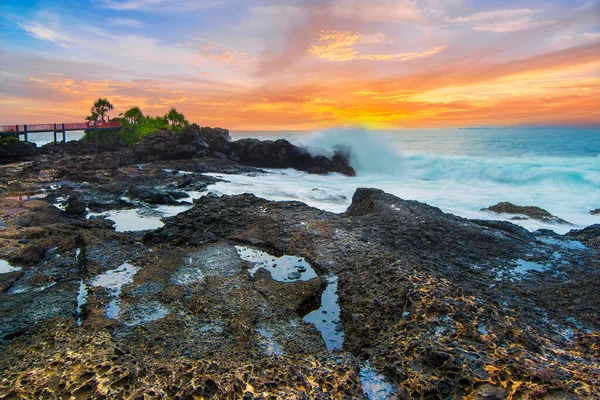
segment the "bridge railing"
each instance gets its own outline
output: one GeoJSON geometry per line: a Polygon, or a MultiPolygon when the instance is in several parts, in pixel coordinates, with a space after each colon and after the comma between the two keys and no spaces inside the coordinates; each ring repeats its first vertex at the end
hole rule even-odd
{"type": "MultiPolygon", "coordinates": [[[[48,131],[63,131],[63,123],[57,123],[55,124],[38,124],[16,125],[0,125],[0,133],[19,133],[39,131],[43,132],[48,131]]],[[[64,130],[82,130],[94,128],[94,123],[86,122],[84,123],[64,123],[64,130]]],[[[120,127],[120,123],[117,121],[109,121],[105,122],[96,122],[96,128],[101,129],[107,128],[120,127]]]]}

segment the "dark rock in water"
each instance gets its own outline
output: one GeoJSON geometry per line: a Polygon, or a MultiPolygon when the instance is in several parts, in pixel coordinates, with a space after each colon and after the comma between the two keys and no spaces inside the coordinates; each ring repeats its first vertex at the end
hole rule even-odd
{"type": "MultiPolygon", "coordinates": [[[[154,204],[173,205],[178,204],[177,199],[168,192],[162,191],[158,189],[150,187],[141,187],[130,187],[127,193],[131,198],[131,199],[144,201],[150,204],[154,204]]],[[[187,197],[186,193],[181,193],[175,192],[176,194],[183,195],[183,197],[187,197]]]]}
{"type": "Polygon", "coordinates": [[[345,155],[341,152],[336,152],[332,159],[322,156],[312,156],[307,150],[294,145],[287,140],[281,139],[274,141],[269,140],[261,141],[257,139],[243,139],[229,143],[233,152],[242,164],[268,168],[293,168],[315,174],[325,174],[331,172],[336,172],[351,176],[356,174],[353,168],[349,165],[349,161],[345,155]]]}
{"type": "Polygon", "coordinates": [[[26,142],[15,139],[16,140],[10,140],[0,145],[0,162],[9,162],[21,160],[29,158],[33,156],[39,152],[36,144],[31,142],[26,142]]]}
{"type": "Polygon", "coordinates": [[[73,216],[84,216],[86,213],[87,204],[78,197],[73,195],[68,198],[67,203],[65,210],[66,213],[73,216]]]}
{"type": "MultiPolygon", "coordinates": [[[[522,214],[531,218],[549,222],[565,224],[570,224],[570,223],[562,219],[551,214],[547,211],[541,208],[534,206],[521,206],[515,205],[509,202],[501,202],[497,204],[481,210],[486,211],[493,211],[497,213],[512,214],[522,214]]],[[[519,216],[512,218],[516,220],[526,219],[519,216]]]]}
{"type": "Polygon", "coordinates": [[[591,215],[595,215],[600,214],[600,208],[592,210],[590,212],[591,215]]]}
{"type": "Polygon", "coordinates": [[[143,140],[133,146],[136,160],[144,162],[166,160],[197,158],[210,154],[214,157],[224,160],[229,160],[250,166],[273,168],[293,168],[317,174],[326,174],[330,172],[336,172],[351,176],[355,176],[355,171],[349,164],[348,156],[342,150],[336,150],[331,159],[323,156],[312,156],[308,151],[282,139],[275,141],[261,141],[257,139],[244,139],[232,142],[228,129],[201,127],[193,123],[180,134],[165,130],[146,136],[143,140]]]}
{"type": "Polygon", "coordinates": [[[301,277],[301,273],[299,272],[292,272],[290,273],[289,273],[287,278],[291,280],[296,280],[300,278],[301,277]]]}

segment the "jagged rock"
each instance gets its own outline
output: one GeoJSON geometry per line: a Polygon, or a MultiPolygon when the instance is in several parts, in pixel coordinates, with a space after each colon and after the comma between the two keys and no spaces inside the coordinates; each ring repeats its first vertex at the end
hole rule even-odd
{"type": "Polygon", "coordinates": [[[590,212],[591,215],[595,215],[600,214],[600,208],[592,210],[590,212]]]}
{"type": "MultiPolygon", "coordinates": [[[[520,214],[525,215],[531,218],[549,222],[564,224],[570,224],[570,223],[562,219],[551,214],[547,211],[541,208],[534,206],[521,206],[515,205],[509,202],[501,202],[497,204],[481,210],[486,211],[493,211],[499,214],[501,213],[506,214],[520,214]]],[[[516,216],[512,219],[518,220],[519,219],[523,219],[523,217],[516,216]]]]}

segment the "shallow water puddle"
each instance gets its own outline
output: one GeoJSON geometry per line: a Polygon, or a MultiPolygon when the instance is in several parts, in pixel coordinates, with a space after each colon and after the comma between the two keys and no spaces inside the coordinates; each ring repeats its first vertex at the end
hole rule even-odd
{"type": "Polygon", "coordinates": [[[306,281],[318,277],[315,271],[305,259],[301,257],[285,255],[280,257],[277,257],[256,249],[240,246],[234,246],[241,259],[254,264],[248,271],[252,277],[261,268],[265,268],[270,272],[273,279],[281,282],[306,281]]]}
{"type": "Polygon", "coordinates": [[[542,272],[549,268],[548,266],[534,262],[521,259],[516,260],[517,265],[512,272],[519,274],[524,274],[533,271],[542,272]]]}
{"type": "Polygon", "coordinates": [[[137,326],[141,325],[164,318],[169,312],[169,308],[165,305],[155,301],[151,301],[138,306],[128,312],[123,318],[127,326],[137,326]]]}
{"type": "Polygon", "coordinates": [[[185,199],[178,205],[163,205],[153,208],[140,208],[116,210],[111,210],[99,213],[88,212],[87,218],[96,217],[103,217],[115,222],[115,231],[120,232],[150,230],[156,229],[164,226],[163,218],[174,216],[188,210],[193,206],[190,202],[203,196],[206,192],[200,191],[185,191],[190,197],[185,199]]]}
{"type": "Polygon", "coordinates": [[[76,313],[77,319],[76,321],[78,326],[82,326],[82,321],[83,307],[87,302],[87,293],[88,295],[87,287],[82,278],[79,284],[77,298],[77,302],[76,313]]]}
{"type": "Polygon", "coordinates": [[[5,273],[16,272],[21,270],[21,268],[19,267],[12,266],[9,262],[4,260],[0,260],[0,273],[5,273]]]}
{"type": "Polygon", "coordinates": [[[144,215],[142,209],[126,209],[124,210],[112,210],[100,213],[89,213],[87,217],[104,217],[115,222],[115,230],[119,232],[149,230],[157,229],[165,225],[161,220],[162,216],[150,215],[144,215]]]}
{"type": "Polygon", "coordinates": [[[370,363],[367,361],[360,366],[359,376],[363,390],[369,400],[383,400],[391,398],[396,391],[393,385],[387,382],[386,377],[370,366],[370,363]]]}
{"type": "Polygon", "coordinates": [[[542,236],[537,238],[537,240],[546,244],[552,245],[556,245],[567,249],[574,250],[586,250],[589,248],[579,241],[573,240],[563,240],[551,237],[542,236]]]}
{"type": "Polygon", "coordinates": [[[321,333],[325,343],[327,350],[339,349],[343,346],[344,335],[340,319],[340,308],[338,303],[337,288],[337,282],[338,280],[336,276],[329,276],[327,279],[327,286],[322,295],[321,300],[321,306],[316,310],[303,317],[305,322],[313,323],[321,333]]]}
{"type": "Polygon", "coordinates": [[[167,169],[163,169],[164,172],[175,174],[184,175],[191,175],[195,173],[196,172],[188,171],[177,170],[167,169]]]}
{"type": "Polygon", "coordinates": [[[44,199],[47,195],[47,193],[43,192],[28,192],[24,193],[8,193],[7,198],[10,199],[22,201],[25,200],[44,199]]]}
{"type": "Polygon", "coordinates": [[[267,355],[272,356],[270,355],[280,356],[284,355],[284,352],[280,345],[277,343],[273,337],[274,335],[272,332],[265,328],[257,328],[256,331],[260,334],[263,339],[261,342],[262,347],[267,355]]]}
{"type": "MultiPolygon", "coordinates": [[[[235,246],[240,258],[255,265],[248,271],[252,277],[261,267],[268,270],[274,280],[284,282],[307,281],[318,277],[315,271],[303,257],[285,255],[277,257],[256,249],[242,246],[235,246]]],[[[326,278],[327,285],[321,296],[321,306],[316,310],[306,315],[303,321],[313,323],[321,333],[327,349],[340,349],[343,344],[344,336],[342,326],[340,322],[340,310],[337,293],[337,277],[332,275],[326,278]]]]}
{"type": "Polygon", "coordinates": [[[110,291],[110,296],[113,297],[107,308],[107,318],[115,319],[118,315],[120,310],[120,301],[119,297],[123,286],[133,283],[133,276],[141,269],[128,263],[124,263],[119,267],[113,270],[107,271],[102,274],[97,276],[91,280],[90,285],[96,287],[104,287],[110,291]]]}

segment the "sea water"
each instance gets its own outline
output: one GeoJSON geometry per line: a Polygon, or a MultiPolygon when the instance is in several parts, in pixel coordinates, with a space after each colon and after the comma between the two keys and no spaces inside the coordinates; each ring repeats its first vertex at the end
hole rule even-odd
{"type": "Polygon", "coordinates": [[[252,193],[271,200],[297,200],[328,211],[343,212],[349,205],[356,188],[363,187],[379,188],[404,199],[417,200],[440,208],[446,212],[469,218],[510,220],[513,216],[480,210],[505,200],[521,206],[538,206],[567,221],[573,225],[561,225],[531,219],[513,222],[532,230],[547,228],[560,233],[600,222],[600,215],[590,215],[590,211],[600,207],[600,128],[564,128],[443,129],[431,130],[370,131],[365,129],[334,129],[318,132],[281,131],[277,132],[232,132],[233,140],[248,137],[274,140],[283,137],[298,145],[306,146],[315,154],[332,155],[334,148],[344,148],[351,153],[351,162],[357,172],[357,177],[349,177],[338,174],[313,175],[293,170],[270,170],[265,174],[223,176],[230,182],[220,182],[208,188],[215,194],[231,194],[252,193]]]}

